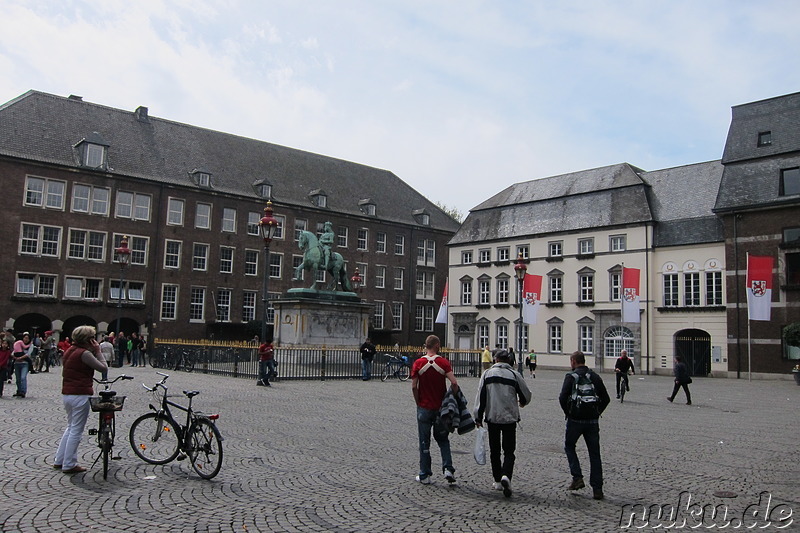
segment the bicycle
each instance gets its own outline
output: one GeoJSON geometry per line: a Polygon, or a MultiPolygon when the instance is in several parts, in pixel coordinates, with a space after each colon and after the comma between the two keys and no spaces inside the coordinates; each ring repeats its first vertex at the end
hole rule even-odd
{"type": "Polygon", "coordinates": [[[194,368],[195,364],[195,355],[193,351],[183,347],[175,357],[175,365],[174,370],[182,370],[186,372],[192,372],[194,368]]]}
{"type": "Polygon", "coordinates": [[[206,415],[192,409],[192,400],[200,391],[182,391],[190,402],[185,407],[169,400],[168,389],[165,383],[169,375],[157,372],[163,378],[152,387],[141,385],[161,402],[159,408],[150,403],[150,407],[154,412],[144,414],[134,421],[129,431],[129,440],[134,453],[148,464],[164,465],[176,459],[180,461],[188,456],[192,466],[199,476],[205,479],[211,479],[219,473],[223,458],[222,437],[215,424],[219,414],[206,415]],[[186,422],[182,425],[173,417],[170,406],[186,412],[186,422]]]}
{"type": "Polygon", "coordinates": [[[626,392],[629,386],[629,375],[627,372],[621,374],[619,394],[620,403],[623,403],[626,392]]]}
{"type": "Polygon", "coordinates": [[[388,354],[383,354],[389,358],[381,373],[381,381],[384,382],[390,377],[396,377],[401,381],[405,381],[409,379],[411,366],[408,362],[408,356],[403,356],[399,357],[388,354]]]}
{"type": "Polygon", "coordinates": [[[149,355],[148,360],[149,364],[154,368],[170,368],[174,366],[174,362],[173,364],[170,363],[171,349],[167,348],[160,348],[155,350],[149,355]]]}
{"type": "Polygon", "coordinates": [[[88,431],[89,435],[97,435],[98,446],[101,451],[93,465],[102,457],[103,461],[103,478],[107,479],[109,463],[109,458],[119,459],[119,456],[113,458],[112,453],[115,436],[115,414],[123,408],[125,396],[118,396],[115,391],[109,390],[109,386],[119,380],[133,380],[132,376],[122,374],[113,380],[100,380],[93,378],[96,383],[104,386],[104,390],[98,392],[98,396],[93,396],[89,398],[91,410],[99,413],[99,422],[97,430],[93,428],[88,431]]]}

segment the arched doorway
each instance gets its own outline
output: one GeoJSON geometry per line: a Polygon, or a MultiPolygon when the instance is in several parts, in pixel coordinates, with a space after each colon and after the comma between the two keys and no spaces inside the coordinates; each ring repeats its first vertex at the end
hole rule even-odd
{"type": "Polygon", "coordinates": [[[70,337],[72,335],[72,331],[79,326],[88,325],[96,327],[98,323],[90,317],[83,315],[78,315],[70,318],[65,321],[62,327],[62,331],[60,337],[62,339],[66,337],[70,337]]]}
{"type": "Polygon", "coordinates": [[[24,332],[29,332],[32,336],[37,333],[42,334],[46,331],[52,329],[52,321],[47,317],[37,313],[29,313],[22,315],[15,320],[13,328],[16,336],[18,337],[24,332]]]}
{"type": "Polygon", "coordinates": [[[130,318],[123,317],[122,316],[118,323],[116,317],[112,320],[108,321],[108,329],[107,333],[122,331],[127,335],[129,335],[134,332],[140,333],[140,323],[130,318]]]}
{"type": "Polygon", "coordinates": [[[710,372],[711,368],[711,336],[707,332],[697,329],[688,329],[679,331],[675,335],[675,355],[682,355],[689,371],[690,375],[706,377],[710,372]]]}

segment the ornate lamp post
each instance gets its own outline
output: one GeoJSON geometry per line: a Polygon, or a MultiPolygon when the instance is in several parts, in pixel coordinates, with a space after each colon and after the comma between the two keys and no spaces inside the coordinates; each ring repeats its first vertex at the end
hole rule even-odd
{"type": "Polygon", "coordinates": [[[278,220],[273,217],[273,209],[271,200],[269,200],[264,210],[264,215],[259,222],[260,231],[264,242],[265,258],[265,262],[263,275],[262,298],[263,312],[261,334],[261,343],[265,343],[267,339],[268,305],[268,289],[270,262],[270,245],[273,238],[278,227],[278,220]]]}
{"type": "Polygon", "coordinates": [[[522,253],[519,253],[514,269],[518,282],[519,321],[518,330],[518,345],[517,349],[519,352],[517,356],[518,361],[522,361],[523,333],[523,293],[524,279],[527,271],[527,267],[524,260],[522,253]]]}
{"type": "Polygon", "coordinates": [[[353,290],[353,292],[358,292],[360,288],[361,284],[363,280],[359,272],[358,267],[356,267],[354,274],[350,279],[353,290]]]}
{"type": "Polygon", "coordinates": [[[118,289],[117,318],[114,333],[117,334],[120,330],[121,322],[122,297],[124,282],[124,271],[130,260],[131,251],[128,247],[128,236],[123,236],[120,243],[120,246],[114,250],[114,257],[120,266],[120,279],[118,289]]]}

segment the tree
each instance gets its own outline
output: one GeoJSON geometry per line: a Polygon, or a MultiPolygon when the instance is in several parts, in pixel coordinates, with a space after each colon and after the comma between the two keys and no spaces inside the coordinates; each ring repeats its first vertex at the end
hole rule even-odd
{"type": "Polygon", "coordinates": [[[462,212],[458,208],[454,207],[447,207],[443,202],[436,201],[435,203],[437,207],[439,207],[442,211],[453,219],[457,222],[461,223],[464,217],[462,212]]]}

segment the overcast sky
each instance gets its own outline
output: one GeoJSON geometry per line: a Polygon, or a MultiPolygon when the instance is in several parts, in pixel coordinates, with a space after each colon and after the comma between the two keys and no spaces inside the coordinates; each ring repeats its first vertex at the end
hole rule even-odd
{"type": "Polygon", "coordinates": [[[800,91],[800,2],[793,0],[548,1],[322,0],[178,0],[174,1],[86,0],[0,0],[0,102],[6,102],[30,89],[66,96],[74,93],[91,102],[133,111],[139,105],[148,107],[151,115],[391,170],[425,196],[465,212],[512,183],[623,162],[654,170],[721,158],[733,105],[800,91]]]}

